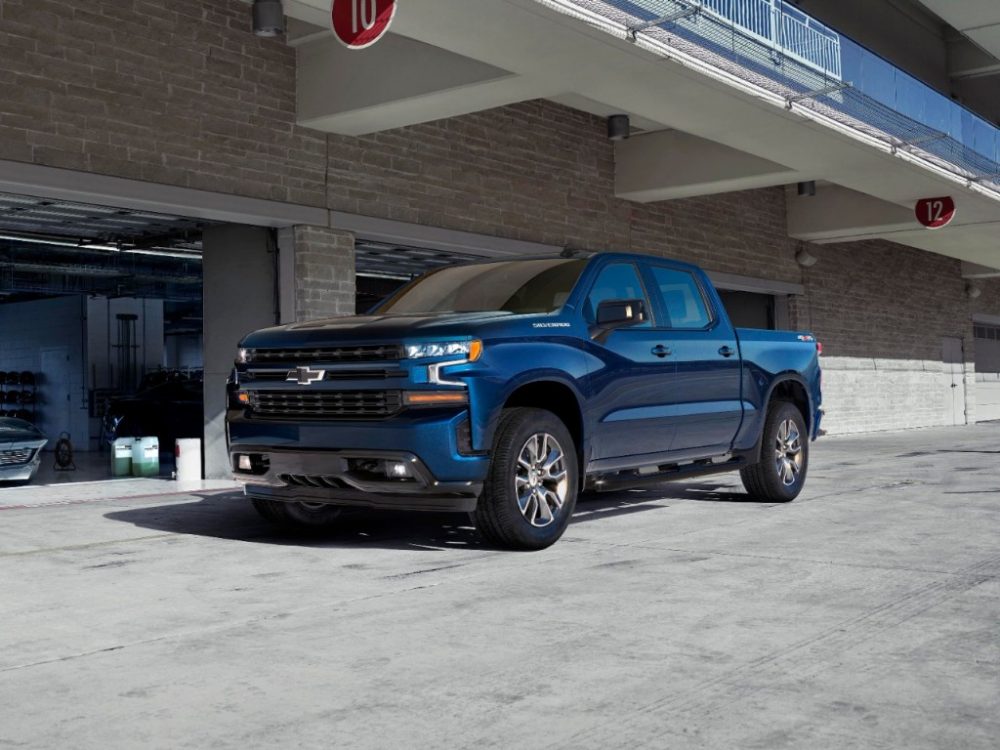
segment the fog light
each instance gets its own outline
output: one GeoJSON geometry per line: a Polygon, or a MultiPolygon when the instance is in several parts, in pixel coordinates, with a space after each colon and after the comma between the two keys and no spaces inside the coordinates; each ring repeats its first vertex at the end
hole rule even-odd
{"type": "Polygon", "coordinates": [[[387,473],[390,477],[397,478],[406,478],[410,476],[409,468],[407,464],[398,462],[392,462],[387,464],[387,473]]]}
{"type": "Polygon", "coordinates": [[[239,470],[248,472],[252,471],[252,466],[251,457],[248,455],[238,455],[238,466],[239,470]]]}

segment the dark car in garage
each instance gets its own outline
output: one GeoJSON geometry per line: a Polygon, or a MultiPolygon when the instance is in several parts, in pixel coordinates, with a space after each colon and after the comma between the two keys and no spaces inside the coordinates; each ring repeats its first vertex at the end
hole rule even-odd
{"type": "Polygon", "coordinates": [[[119,437],[157,437],[162,451],[171,451],[176,439],[200,437],[204,430],[203,417],[204,412],[203,381],[200,377],[177,377],[142,387],[134,395],[115,398],[109,402],[104,418],[104,438],[109,444],[119,437]]]}

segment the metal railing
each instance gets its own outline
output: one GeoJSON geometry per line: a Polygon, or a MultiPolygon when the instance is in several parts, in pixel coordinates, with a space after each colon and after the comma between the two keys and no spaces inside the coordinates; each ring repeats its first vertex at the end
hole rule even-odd
{"type": "Polygon", "coordinates": [[[701,0],[700,4],[692,1],[693,6],[700,5],[702,11],[733,24],[750,36],[771,47],[775,54],[783,54],[836,80],[841,80],[842,72],[840,36],[829,28],[786,4],[783,0],[701,0]]]}

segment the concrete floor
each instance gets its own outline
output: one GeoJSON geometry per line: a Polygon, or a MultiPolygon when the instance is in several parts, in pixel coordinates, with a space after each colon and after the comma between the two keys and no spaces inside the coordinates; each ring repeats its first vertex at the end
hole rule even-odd
{"type": "Polygon", "coordinates": [[[998,748],[1000,728],[1000,423],[973,427],[826,439],[815,444],[810,482],[800,500],[784,506],[746,502],[734,476],[586,499],[562,542],[542,553],[514,554],[484,549],[461,517],[355,514],[338,532],[308,539],[277,535],[224,486],[191,491],[160,481],[154,498],[141,485],[91,485],[81,494],[57,487],[29,501],[25,490],[0,490],[0,747],[151,748],[339,747],[350,748],[516,747],[521,748],[998,748]]]}

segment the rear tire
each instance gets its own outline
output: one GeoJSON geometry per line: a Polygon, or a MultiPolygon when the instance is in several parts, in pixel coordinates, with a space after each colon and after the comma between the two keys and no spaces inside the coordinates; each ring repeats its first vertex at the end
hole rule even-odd
{"type": "Polygon", "coordinates": [[[495,546],[516,550],[539,550],[550,546],[562,536],[572,516],[576,503],[579,478],[576,447],[567,427],[553,413],[540,409],[519,407],[503,410],[496,432],[489,473],[475,513],[476,526],[484,538],[495,546]]]}
{"type": "Polygon", "coordinates": [[[286,527],[319,529],[332,527],[338,520],[342,512],[341,507],[325,504],[313,504],[309,503],[276,501],[259,498],[251,498],[252,505],[262,517],[269,521],[286,527]]]}
{"type": "Polygon", "coordinates": [[[751,496],[757,499],[770,502],[788,502],[794,500],[803,488],[808,470],[809,452],[809,440],[804,417],[795,405],[786,401],[777,401],[772,404],[765,421],[761,445],[760,459],[758,463],[741,469],[740,474],[744,487],[751,496]]]}

